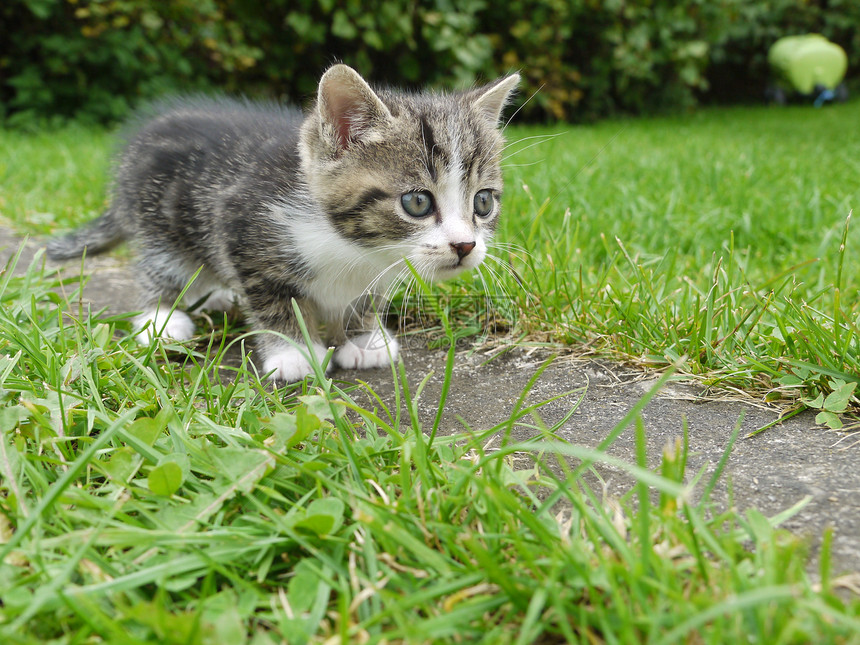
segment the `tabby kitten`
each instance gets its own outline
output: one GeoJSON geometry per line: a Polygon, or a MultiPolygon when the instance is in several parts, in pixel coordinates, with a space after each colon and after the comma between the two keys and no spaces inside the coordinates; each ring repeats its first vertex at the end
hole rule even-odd
{"type": "Polygon", "coordinates": [[[336,349],[333,362],[348,369],[384,366],[397,355],[398,343],[370,311],[363,334],[348,339],[343,319],[352,302],[369,291],[380,293],[409,273],[404,257],[425,280],[446,279],[481,264],[498,217],[502,190],[500,114],[520,79],[516,73],[479,89],[451,95],[373,90],[354,69],[336,64],[321,77],[316,102],[306,115],[296,108],[222,99],[179,99],[165,104],[129,136],[117,166],[111,204],[103,215],[85,227],[47,245],[49,258],[64,259],[102,252],[126,239],[135,247],[142,313],[134,322],[144,343],[159,335],[185,341],[195,333],[191,318],[181,310],[170,311],[181,291],[199,268],[203,269],[184,296],[189,304],[205,299],[204,308],[227,309],[237,301],[256,330],[274,332],[259,335],[264,370],[277,381],[297,381],[312,372],[291,303],[295,299],[310,330],[317,359],[326,356],[319,325],[323,323],[336,349]]]}

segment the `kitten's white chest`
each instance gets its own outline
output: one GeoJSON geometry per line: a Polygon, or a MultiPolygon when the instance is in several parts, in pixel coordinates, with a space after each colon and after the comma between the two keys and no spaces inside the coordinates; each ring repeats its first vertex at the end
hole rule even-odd
{"type": "Polygon", "coordinates": [[[402,249],[390,247],[379,249],[362,248],[340,236],[328,220],[322,217],[294,219],[290,224],[290,237],[295,249],[301,254],[308,268],[308,275],[306,285],[307,295],[328,318],[339,318],[352,302],[369,291],[383,293],[396,278],[399,270],[404,268],[402,257],[408,253],[405,244],[402,249]]]}

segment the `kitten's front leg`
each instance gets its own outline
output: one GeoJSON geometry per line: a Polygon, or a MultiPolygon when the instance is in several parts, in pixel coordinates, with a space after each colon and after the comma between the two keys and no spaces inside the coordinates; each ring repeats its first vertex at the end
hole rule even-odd
{"type": "Polygon", "coordinates": [[[335,351],[334,358],[335,363],[340,367],[348,369],[365,369],[389,366],[392,362],[396,361],[399,351],[399,344],[395,337],[386,329],[379,327],[372,331],[366,332],[347,340],[335,351]]]}
{"type": "MultiPolygon", "coordinates": [[[[307,347],[295,347],[281,341],[279,347],[272,347],[264,350],[264,356],[263,371],[269,375],[270,380],[289,383],[299,381],[308,376],[313,374],[313,369],[310,361],[307,347]]],[[[325,358],[326,349],[322,344],[314,342],[311,347],[316,359],[321,364],[325,358]]]]}
{"type": "Polygon", "coordinates": [[[382,321],[386,307],[374,295],[367,295],[353,302],[345,314],[335,334],[335,340],[339,346],[334,355],[334,362],[340,367],[347,369],[367,369],[387,366],[396,361],[399,351],[399,343],[391,332],[384,327],[382,321]]]}
{"type": "Polygon", "coordinates": [[[255,315],[255,327],[263,331],[275,332],[295,341],[295,346],[276,333],[263,333],[257,339],[263,358],[263,372],[269,374],[269,380],[288,383],[299,381],[313,373],[309,352],[312,351],[317,362],[322,363],[328,351],[316,337],[317,333],[315,322],[312,315],[303,313],[304,320],[311,335],[311,343],[310,348],[306,346],[292,312],[292,308],[284,312],[279,319],[261,320],[255,315]]]}
{"type": "Polygon", "coordinates": [[[292,291],[287,287],[276,288],[271,282],[261,283],[257,286],[252,282],[250,287],[245,289],[248,308],[247,312],[256,330],[276,333],[262,333],[257,338],[258,347],[263,357],[263,372],[269,375],[269,379],[276,382],[297,382],[313,373],[310,351],[316,359],[321,364],[325,358],[328,349],[319,341],[317,320],[312,306],[305,302],[299,302],[304,321],[312,340],[310,348],[305,345],[292,305],[292,291]],[[284,338],[295,340],[295,346],[284,338]]]}

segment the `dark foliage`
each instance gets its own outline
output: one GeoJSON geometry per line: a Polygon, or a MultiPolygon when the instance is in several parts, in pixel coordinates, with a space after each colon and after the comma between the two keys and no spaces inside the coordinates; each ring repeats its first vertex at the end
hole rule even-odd
{"type": "Polygon", "coordinates": [[[779,36],[816,30],[842,45],[849,52],[850,70],[860,65],[860,4],[855,0],[512,0],[503,4],[481,0],[271,0],[177,0],[154,3],[147,0],[6,0],[0,9],[0,118],[11,126],[71,118],[110,123],[142,101],[169,92],[220,91],[304,102],[314,91],[319,74],[334,60],[351,64],[373,81],[411,87],[428,86],[458,88],[516,69],[524,74],[523,98],[538,92],[520,114],[519,119],[589,119],[616,113],[638,113],[690,107],[703,99],[734,100],[760,96],[767,79],[766,51],[779,36]]]}

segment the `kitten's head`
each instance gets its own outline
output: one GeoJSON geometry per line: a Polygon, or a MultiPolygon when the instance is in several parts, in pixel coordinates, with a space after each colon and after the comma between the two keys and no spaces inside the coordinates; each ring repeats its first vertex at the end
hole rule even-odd
{"type": "Polygon", "coordinates": [[[498,128],[501,112],[519,81],[517,73],[480,88],[456,94],[412,94],[372,89],[356,71],[344,65],[334,65],[321,77],[316,103],[301,129],[302,168],[313,196],[322,204],[335,229],[344,237],[378,255],[381,265],[405,255],[425,279],[446,279],[466,269],[476,268],[483,260],[499,214],[502,190],[501,155],[504,140],[498,128]]]}

